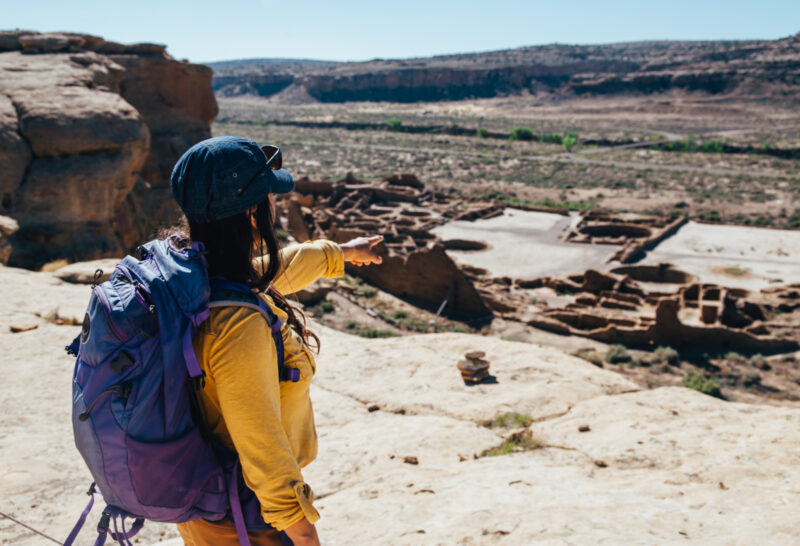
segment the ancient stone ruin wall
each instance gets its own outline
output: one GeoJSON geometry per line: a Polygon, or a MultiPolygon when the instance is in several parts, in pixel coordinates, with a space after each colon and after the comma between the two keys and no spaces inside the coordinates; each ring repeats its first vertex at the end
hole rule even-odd
{"type": "MultiPolygon", "coordinates": [[[[442,311],[450,316],[471,320],[491,317],[492,312],[470,279],[446,253],[442,241],[428,230],[455,216],[445,197],[428,192],[416,177],[407,174],[389,177],[377,184],[367,184],[350,176],[337,182],[300,179],[296,181],[296,192],[280,201],[290,234],[300,241],[323,237],[342,243],[356,236],[382,234],[386,240],[376,248],[384,263],[366,268],[348,267],[348,271],[395,295],[435,310],[442,306],[442,311]]],[[[497,211],[485,205],[478,207],[468,207],[459,214],[490,215],[497,211]]]]}
{"type": "Polygon", "coordinates": [[[590,211],[583,214],[580,222],[565,237],[566,241],[578,243],[599,244],[617,244],[623,246],[608,260],[623,263],[632,263],[642,258],[647,250],[653,249],[662,241],[673,234],[683,225],[687,222],[687,217],[683,216],[676,218],[630,214],[621,215],[596,211],[590,211]]]}
{"type": "Polygon", "coordinates": [[[12,217],[20,228],[4,239],[11,249],[7,259],[13,265],[36,267],[55,259],[81,260],[121,254],[150,235],[157,226],[176,220],[176,210],[169,195],[169,176],[175,160],[192,144],[210,136],[210,124],[218,110],[210,85],[211,71],[206,67],[173,60],[161,45],[151,44],[121,45],[93,36],[73,33],[41,34],[29,31],[0,32],[0,215],[12,217]]]}
{"type": "Polygon", "coordinates": [[[698,283],[694,277],[667,264],[623,266],[608,273],[589,269],[584,274],[561,278],[544,277],[530,281],[517,282],[518,287],[525,289],[548,287],[559,292],[574,294],[573,301],[562,308],[547,309],[527,322],[532,326],[562,334],[583,336],[609,343],[618,343],[632,347],[651,349],[661,345],[715,352],[739,351],[747,353],[769,353],[789,351],[798,348],[798,340],[775,317],[800,309],[800,296],[793,286],[753,293],[745,290],[698,283]],[[663,283],[664,289],[643,288],[639,283],[663,283]]]}

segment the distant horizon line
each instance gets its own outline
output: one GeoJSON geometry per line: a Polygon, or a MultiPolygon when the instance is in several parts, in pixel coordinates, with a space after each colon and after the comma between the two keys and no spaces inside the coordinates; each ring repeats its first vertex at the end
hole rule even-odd
{"type": "Polygon", "coordinates": [[[531,44],[508,48],[493,49],[476,51],[467,51],[444,53],[438,53],[425,56],[399,57],[376,57],[364,59],[354,59],[340,60],[297,57],[249,57],[230,59],[223,59],[212,61],[192,61],[193,63],[208,65],[226,63],[261,61],[284,62],[352,63],[361,63],[377,61],[402,61],[443,57],[510,51],[528,48],[552,46],[575,46],[579,47],[594,46],[607,46],[629,44],[682,43],[735,42],[768,42],[784,40],[800,34],[800,31],[778,38],[747,38],[725,39],[654,39],[583,43],[553,42],[537,44],[531,44]]]}

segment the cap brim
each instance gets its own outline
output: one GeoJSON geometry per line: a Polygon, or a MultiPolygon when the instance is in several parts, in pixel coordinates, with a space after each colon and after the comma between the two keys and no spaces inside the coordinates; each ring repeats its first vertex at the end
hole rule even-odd
{"type": "Polygon", "coordinates": [[[287,193],[293,190],[294,186],[294,181],[289,172],[284,169],[273,170],[268,168],[263,174],[255,179],[249,186],[247,190],[227,209],[220,211],[217,217],[220,218],[234,214],[251,208],[266,200],[268,193],[276,194],[287,193]]]}
{"type": "Polygon", "coordinates": [[[267,185],[269,193],[278,194],[291,192],[294,188],[294,180],[290,173],[285,169],[277,169],[275,170],[269,169],[265,175],[268,181],[268,185],[267,185]]]}

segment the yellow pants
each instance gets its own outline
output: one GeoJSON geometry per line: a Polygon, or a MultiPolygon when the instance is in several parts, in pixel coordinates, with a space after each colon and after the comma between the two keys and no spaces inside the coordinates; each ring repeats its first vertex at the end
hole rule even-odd
{"type": "MultiPolygon", "coordinates": [[[[177,524],[178,529],[184,542],[188,546],[239,546],[238,537],[233,523],[226,519],[218,522],[210,522],[203,519],[198,519],[189,522],[177,524]]],[[[252,546],[281,546],[281,540],[279,532],[273,529],[247,533],[252,546]]]]}

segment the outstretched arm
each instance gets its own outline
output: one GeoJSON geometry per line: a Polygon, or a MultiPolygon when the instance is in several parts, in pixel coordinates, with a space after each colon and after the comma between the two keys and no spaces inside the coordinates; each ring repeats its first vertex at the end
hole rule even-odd
{"type": "MultiPolygon", "coordinates": [[[[357,266],[382,263],[381,257],[376,254],[373,247],[383,241],[383,236],[378,235],[370,237],[359,237],[341,245],[325,240],[321,240],[288,246],[281,250],[281,260],[282,266],[272,284],[282,294],[291,294],[304,289],[320,278],[336,278],[344,275],[344,262],[350,262],[357,266]]],[[[260,268],[262,264],[266,268],[269,259],[266,255],[255,259],[256,267],[260,268]]]]}

